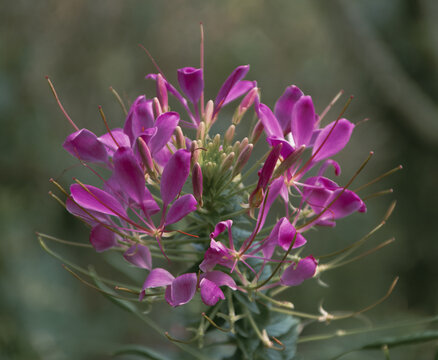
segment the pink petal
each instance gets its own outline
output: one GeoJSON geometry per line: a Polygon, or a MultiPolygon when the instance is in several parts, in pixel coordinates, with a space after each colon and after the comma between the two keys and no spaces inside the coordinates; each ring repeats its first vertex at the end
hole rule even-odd
{"type": "Polygon", "coordinates": [[[325,219],[327,213],[327,217],[337,219],[345,217],[357,211],[361,210],[361,212],[364,212],[364,204],[360,197],[352,191],[348,190],[342,192],[343,188],[339,188],[333,192],[331,196],[327,201],[327,205],[329,204],[339,196],[339,198],[334,202],[323,216],[325,219]]]}
{"type": "Polygon", "coordinates": [[[227,228],[229,232],[231,232],[232,220],[228,220],[224,221],[217,223],[214,230],[210,235],[210,239],[215,239],[218,235],[222,233],[223,233],[227,228]]]}
{"type": "Polygon", "coordinates": [[[135,139],[146,129],[154,127],[153,100],[147,100],[145,96],[141,94],[134,102],[131,107],[125,122],[124,129],[125,134],[129,137],[131,144],[134,144],[135,139]]]}
{"type": "Polygon", "coordinates": [[[90,242],[93,246],[97,252],[102,252],[111,248],[117,245],[117,241],[116,234],[102,225],[97,225],[92,228],[90,235],[90,242]]]}
{"type": "Polygon", "coordinates": [[[79,205],[88,210],[90,210],[105,214],[116,216],[120,216],[121,215],[127,217],[125,210],[119,202],[111,195],[106,192],[95,187],[90,185],[85,185],[85,190],[81,185],[77,184],[73,184],[70,188],[72,199],[79,205]]]}
{"type": "Polygon", "coordinates": [[[207,279],[213,282],[218,286],[227,286],[232,289],[235,290],[237,289],[237,286],[233,278],[229,275],[221,271],[211,271],[206,273],[201,276],[203,279],[207,279]]]}
{"type": "Polygon", "coordinates": [[[225,299],[225,297],[222,291],[217,284],[216,284],[212,281],[208,280],[207,278],[203,278],[200,283],[200,292],[201,298],[204,303],[209,306],[212,306],[216,304],[219,300],[220,299],[225,299]]]}
{"type": "Polygon", "coordinates": [[[315,124],[315,112],[312,100],[310,96],[302,96],[297,102],[294,107],[292,114],[292,118],[291,129],[296,146],[306,145],[307,147],[311,139],[315,124]]]}
{"type": "Polygon", "coordinates": [[[99,137],[98,139],[101,143],[105,145],[108,155],[111,156],[116,152],[119,147],[131,147],[131,144],[128,136],[124,133],[122,129],[114,129],[110,132],[112,133],[107,133],[99,137]],[[115,138],[116,142],[114,140],[115,138]]]}
{"type": "Polygon", "coordinates": [[[161,287],[166,286],[172,284],[173,280],[175,279],[173,275],[168,272],[167,270],[160,268],[155,268],[150,272],[143,285],[142,289],[144,290],[150,288],[161,287]]]}
{"type": "Polygon", "coordinates": [[[224,103],[233,88],[239,81],[245,77],[249,70],[249,65],[242,65],[233,70],[233,71],[223,84],[220,89],[218,94],[214,102],[215,108],[215,114],[224,103]]]}
{"type": "Polygon", "coordinates": [[[223,106],[233,101],[243,95],[256,86],[256,82],[252,81],[242,80],[235,84],[224,101],[223,106]]]}
{"type": "Polygon", "coordinates": [[[345,119],[340,119],[337,123],[333,122],[328,125],[321,131],[316,139],[314,144],[313,149],[312,155],[316,154],[313,159],[313,163],[327,158],[332,156],[336,154],[344,148],[348,142],[351,136],[352,132],[354,128],[354,124],[345,119]],[[330,132],[333,127],[332,133],[330,132]]]}
{"type": "Polygon", "coordinates": [[[188,273],[177,277],[172,283],[170,287],[170,300],[169,304],[173,306],[179,306],[188,303],[193,297],[196,291],[197,283],[197,277],[195,273],[188,273]]]}
{"type": "Polygon", "coordinates": [[[190,213],[197,209],[197,201],[191,193],[184,195],[174,202],[166,216],[165,226],[166,226],[177,222],[190,213]]]}
{"type": "Polygon", "coordinates": [[[267,105],[261,103],[256,106],[256,112],[258,117],[262,123],[264,127],[267,137],[275,136],[279,138],[283,138],[283,131],[279,123],[275,117],[271,110],[267,105]]]}
{"type": "Polygon", "coordinates": [[[161,181],[161,185],[160,189],[164,207],[167,207],[168,204],[174,200],[176,196],[180,193],[185,183],[190,172],[190,164],[191,154],[188,150],[181,149],[174,153],[168,162],[163,171],[161,181]]]}
{"type": "Polygon", "coordinates": [[[149,141],[148,145],[153,155],[163,148],[167,144],[180,120],[179,114],[175,112],[167,112],[160,115],[157,119],[155,125],[157,131],[153,137],[149,141]]]}
{"type": "Polygon", "coordinates": [[[189,98],[192,103],[197,103],[200,97],[204,87],[203,70],[191,67],[187,67],[177,70],[178,76],[178,80],[180,87],[185,95],[189,98]]]}
{"type": "Polygon", "coordinates": [[[100,142],[95,134],[90,131],[86,129],[82,129],[73,133],[68,136],[63,144],[64,149],[68,151],[72,155],[84,161],[99,162],[106,162],[108,156],[107,151],[104,145],[100,142]]]}
{"type": "Polygon", "coordinates": [[[277,238],[278,245],[282,247],[284,250],[288,250],[291,244],[295,237],[296,237],[293,247],[293,249],[303,246],[306,242],[306,239],[299,233],[296,235],[296,230],[294,226],[290,223],[288,219],[284,217],[284,218],[280,219],[279,224],[277,238]]]}
{"type": "Polygon", "coordinates": [[[292,111],[297,101],[303,96],[303,92],[299,88],[293,85],[286,88],[286,89],[282,95],[278,100],[275,105],[274,109],[274,113],[282,129],[285,134],[291,132],[292,111]]]}
{"type": "Polygon", "coordinates": [[[146,269],[150,270],[152,266],[152,259],[150,251],[147,246],[139,244],[135,244],[128,249],[123,255],[126,260],[137,267],[146,269]]]}
{"type": "Polygon", "coordinates": [[[290,267],[286,268],[281,277],[281,284],[288,286],[296,286],[301,284],[305,280],[313,277],[316,271],[317,263],[313,256],[309,256],[300,260],[295,269],[295,262],[290,267]]]}

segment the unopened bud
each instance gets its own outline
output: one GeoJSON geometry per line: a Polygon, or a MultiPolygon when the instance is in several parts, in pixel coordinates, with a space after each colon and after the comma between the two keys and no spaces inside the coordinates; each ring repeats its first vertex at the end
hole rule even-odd
{"type": "Polygon", "coordinates": [[[240,152],[240,141],[236,141],[233,146],[232,151],[237,155],[235,156],[239,156],[240,152]]]}
{"type": "Polygon", "coordinates": [[[141,137],[137,137],[137,144],[142,162],[145,168],[147,173],[154,179],[156,179],[156,174],[155,174],[153,161],[149,148],[145,142],[141,137]]]}
{"type": "Polygon", "coordinates": [[[193,167],[192,170],[192,176],[193,194],[198,203],[202,208],[203,205],[202,199],[203,187],[203,180],[202,171],[200,165],[196,162],[193,167]]]}
{"type": "Polygon", "coordinates": [[[155,118],[156,117],[160,116],[163,112],[162,108],[159,101],[157,97],[154,97],[153,100],[153,106],[155,114],[155,118]]]}
{"type": "Polygon", "coordinates": [[[274,179],[280,176],[291,167],[292,167],[301,156],[303,153],[305,149],[305,145],[302,145],[302,146],[298,148],[285,159],[282,162],[277,168],[274,172],[272,179],[274,179]]]}
{"type": "Polygon", "coordinates": [[[249,202],[250,208],[259,208],[264,198],[264,192],[262,188],[261,187],[257,187],[251,194],[249,198],[249,202]]]}
{"type": "Polygon", "coordinates": [[[164,79],[161,74],[157,74],[157,79],[156,83],[157,87],[157,96],[162,108],[163,112],[167,112],[168,110],[168,97],[166,84],[164,79]]]}
{"type": "Polygon", "coordinates": [[[255,145],[261,136],[264,130],[264,127],[261,121],[258,121],[253,130],[251,136],[251,140],[250,142],[255,145]]]}
{"type": "Polygon", "coordinates": [[[233,167],[232,178],[233,178],[242,171],[243,167],[245,166],[249,159],[252,152],[253,146],[252,144],[248,144],[242,151],[239,155],[236,161],[234,168],[233,167]]]}
{"type": "Polygon", "coordinates": [[[197,137],[195,137],[199,140],[204,140],[206,127],[205,121],[204,123],[203,121],[199,123],[197,131],[197,137]]]}
{"type": "Polygon", "coordinates": [[[266,188],[270,181],[278,160],[280,155],[281,149],[283,144],[281,142],[274,147],[273,147],[268,156],[259,174],[259,179],[257,187],[262,187],[260,188],[266,189],[266,188]]]}
{"type": "Polygon", "coordinates": [[[259,88],[255,87],[253,89],[249,91],[243,99],[239,106],[235,115],[233,119],[233,123],[237,125],[240,121],[248,109],[248,108],[252,106],[255,100],[258,95],[258,89],[259,88]]]}
{"type": "Polygon", "coordinates": [[[239,152],[240,152],[248,145],[249,141],[247,137],[245,137],[241,142],[240,146],[239,147],[239,152]]]}
{"type": "Polygon", "coordinates": [[[221,140],[220,134],[216,134],[213,140],[213,145],[215,149],[219,149],[221,140]]]}
{"type": "Polygon", "coordinates": [[[175,140],[177,149],[185,149],[186,147],[185,138],[181,128],[178,125],[175,129],[175,140]]]}
{"type": "Polygon", "coordinates": [[[206,104],[204,114],[204,120],[207,126],[208,129],[211,125],[213,115],[214,107],[214,102],[211,100],[209,100],[206,104]]]}
{"type": "Polygon", "coordinates": [[[231,152],[224,158],[221,164],[220,169],[221,173],[225,173],[232,165],[234,161],[235,156],[234,152],[231,152]]]}
{"type": "Polygon", "coordinates": [[[224,145],[230,145],[233,139],[235,131],[235,125],[230,125],[226,132],[224,136],[224,145]]]}

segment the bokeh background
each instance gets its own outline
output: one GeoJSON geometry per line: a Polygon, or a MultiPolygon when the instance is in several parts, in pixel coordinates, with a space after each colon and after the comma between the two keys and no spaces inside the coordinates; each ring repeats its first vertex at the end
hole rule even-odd
{"type": "MultiPolygon", "coordinates": [[[[146,45],[170,79],[176,82],[176,68],[199,65],[199,22],[203,21],[205,28],[206,95],[214,98],[220,85],[236,65],[252,64],[247,79],[257,79],[265,103],[272,106],[287,85],[295,84],[312,96],[319,113],[340,89],[355,97],[345,116],[356,123],[365,118],[371,119],[358,126],[348,147],[337,157],[344,167],[341,183],[351,176],[371,149],[376,152],[357,186],[402,163],[404,170],[363,192],[369,193],[393,187],[394,194],[368,201],[368,213],[340,221],[334,231],[322,231],[311,235],[312,251],[317,255],[343,247],[362,236],[378,222],[393,199],[397,199],[397,208],[385,228],[376,235],[370,247],[395,235],[396,242],[369,257],[323,276],[327,289],[311,281],[285,295],[301,310],[315,312],[322,298],[326,309],[355,310],[372,303],[384,294],[395,275],[401,278],[391,298],[361,318],[333,324],[310,324],[303,334],[310,335],[344,329],[427,318],[438,313],[437,231],[438,57],[438,3],[434,0],[389,0],[327,1],[269,0],[176,1],[104,0],[82,1],[17,0],[0,2],[0,221],[1,236],[0,265],[0,359],[110,359],[109,353],[123,343],[152,344],[157,350],[174,352],[173,346],[155,337],[150,329],[94,291],[84,286],[62,269],[61,263],[48,255],[39,247],[35,234],[36,230],[69,240],[86,241],[88,231],[46,194],[53,189],[47,179],[54,177],[67,187],[74,175],[87,176],[60,146],[72,130],[55,103],[43,76],[50,75],[67,110],[79,126],[104,133],[97,106],[102,105],[111,124],[118,127],[124,122],[123,115],[108,88],[112,85],[128,102],[153,89],[143,76],[155,69],[137,44],[146,45]]],[[[357,347],[378,337],[379,332],[345,338],[300,344],[298,350],[302,359],[324,359],[357,347]]],[[[390,354],[397,359],[432,359],[437,350],[437,342],[393,349],[390,354]]],[[[91,251],[56,246],[57,250],[83,265],[93,264],[98,271],[107,269],[91,251]]],[[[179,320],[167,308],[159,306],[153,310],[164,326],[179,320]]],[[[382,359],[384,354],[370,351],[353,354],[345,359],[382,359]]],[[[395,330],[391,333],[406,333],[432,328],[437,323],[395,330]]],[[[345,96],[329,115],[334,119],[346,100],[345,96]]],[[[146,274],[138,271],[135,275],[142,280],[146,274]]]]}

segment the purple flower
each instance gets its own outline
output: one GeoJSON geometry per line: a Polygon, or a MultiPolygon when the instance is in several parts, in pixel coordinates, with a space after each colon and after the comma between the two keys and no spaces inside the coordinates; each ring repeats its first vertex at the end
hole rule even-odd
{"type": "Polygon", "coordinates": [[[313,277],[315,275],[317,267],[317,262],[312,255],[307,257],[299,260],[298,264],[294,263],[284,270],[280,281],[282,285],[289,286],[295,286],[299,285],[306,280],[313,277]]]}

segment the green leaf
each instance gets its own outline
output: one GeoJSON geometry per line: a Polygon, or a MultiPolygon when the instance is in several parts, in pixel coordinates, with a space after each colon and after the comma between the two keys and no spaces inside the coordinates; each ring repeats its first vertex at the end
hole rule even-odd
{"type": "Polygon", "coordinates": [[[258,307],[254,301],[251,302],[246,296],[241,294],[237,292],[234,292],[233,295],[236,300],[242,305],[246,308],[253,313],[258,314],[260,314],[260,311],[258,307]]]}
{"type": "Polygon", "coordinates": [[[147,347],[138,345],[128,345],[130,346],[126,346],[122,347],[114,352],[113,352],[112,356],[127,355],[131,354],[140,356],[146,359],[155,360],[168,360],[168,358],[167,358],[153,350],[147,347]]]}

